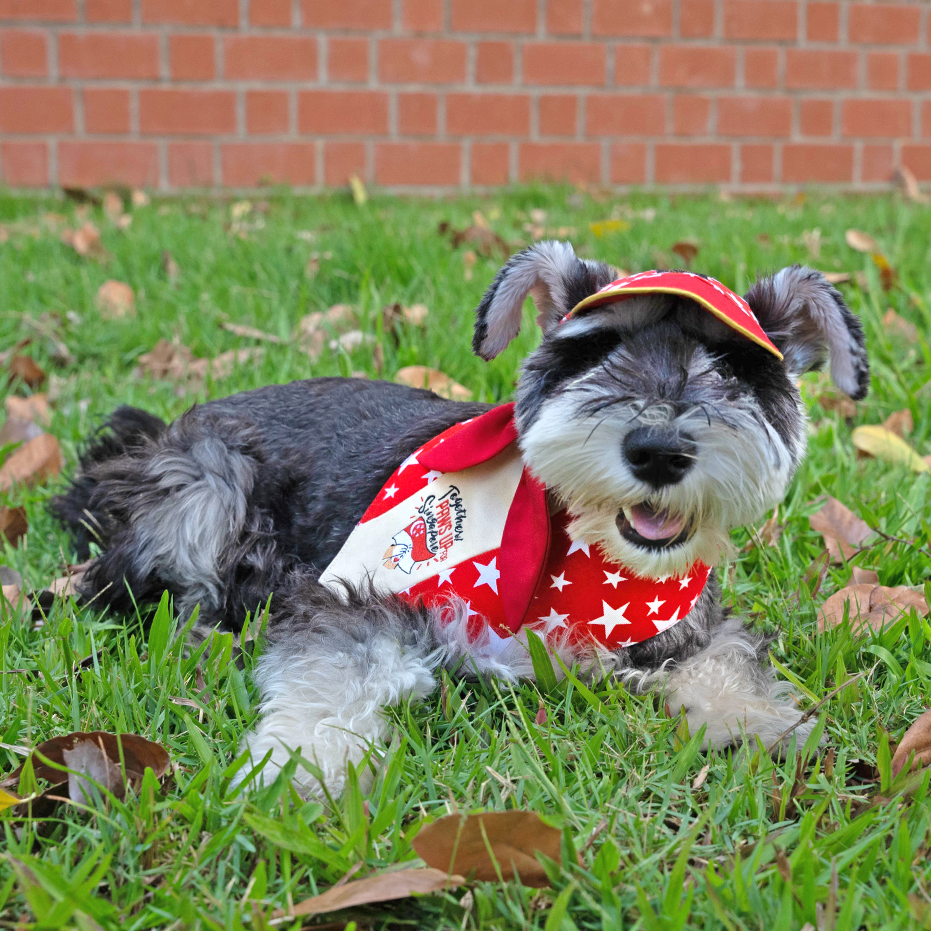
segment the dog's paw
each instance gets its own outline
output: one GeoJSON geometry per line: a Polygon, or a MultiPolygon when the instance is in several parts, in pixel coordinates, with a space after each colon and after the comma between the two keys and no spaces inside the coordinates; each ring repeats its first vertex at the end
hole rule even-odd
{"type": "Polygon", "coordinates": [[[755,747],[757,737],[765,748],[771,748],[773,753],[781,756],[786,752],[794,736],[797,746],[803,745],[818,722],[816,718],[799,723],[805,713],[792,702],[745,702],[741,707],[692,709],[686,712],[690,732],[695,733],[702,725],[706,726],[703,749],[714,747],[719,748],[747,743],[755,747]]]}

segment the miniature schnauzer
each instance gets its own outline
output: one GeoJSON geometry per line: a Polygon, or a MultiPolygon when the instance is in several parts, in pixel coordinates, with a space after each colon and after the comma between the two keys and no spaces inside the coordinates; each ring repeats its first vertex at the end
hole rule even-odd
{"type": "Polygon", "coordinates": [[[519,332],[526,296],[534,298],[543,340],[524,362],[513,407],[448,401],[428,391],[357,379],[321,378],[267,387],[196,406],[170,425],[136,408],[119,408],[86,448],[76,478],[52,506],[85,558],[98,548],[80,585],[81,597],[125,611],[170,591],[185,616],[199,605],[198,629],[238,629],[273,596],[266,642],[256,668],[262,719],[244,741],[266,781],[297,751],[317,774],[299,766],[296,779],[308,794],[343,791],[348,760],[357,764],[388,736],[382,708],[430,694],[441,666],[459,675],[534,677],[527,630],[534,629],[551,655],[593,677],[610,673],[633,691],[661,690],[670,706],[684,709],[692,732],[705,725],[705,745],[722,747],[755,737],[773,744],[802,716],[767,662],[767,640],[724,609],[713,567],[729,549],[729,530],[757,519],[782,498],[806,448],[806,423],[796,378],[829,359],[833,380],[847,396],[863,398],[869,379],[862,328],[837,291],[817,271],[794,265],[756,283],[742,300],[712,279],[691,275],[695,286],[712,287],[750,320],[743,329],[684,289],[624,288],[611,266],[578,258],[568,243],[542,242],[514,256],[500,270],[478,308],[473,347],[486,360],[498,355],[519,332]],[[496,470],[507,492],[476,507],[469,498],[472,478],[496,470]]]}

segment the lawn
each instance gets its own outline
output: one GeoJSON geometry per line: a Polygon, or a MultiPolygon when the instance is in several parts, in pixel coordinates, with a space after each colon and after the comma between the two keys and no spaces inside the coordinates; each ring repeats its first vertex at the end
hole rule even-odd
{"type": "MultiPolygon", "coordinates": [[[[776,635],[771,651],[807,708],[819,702],[823,737],[775,762],[758,748],[708,755],[654,697],[633,697],[606,681],[589,693],[572,686],[543,695],[546,722],[535,722],[541,698],[534,685],[445,683],[430,701],[393,712],[394,739],[374,789],[365,797],[355,784],[330,810],[302,799],[283,780],[254,795],[229,788],[240,738],[256,717],[249,648],[237,663],[229,635],[190,657],[168,634],[169,612],[126,620],[59,598],[38,623],[0,604],[0,765],[8,774],[38,742],[73,731],[135,732],[164,745],[172,757],[166,777],[91,810],[62,803],[48,820],[15,823],[9,810],[0,816],[6,854],[0,861],[0,925],[7,927],[266,929],[274,911],[329,887],[353,867],[356,877],[417,858],[410,843],[420,826],[448,813],[517,808],[536,811],[564,830],[563,867],[548,890],[493,883],[331,915],[319,926],[373,928],[703,928],[830,929],[931,927],[931,772],[890,780],[889,748],[929,705],[931,621],[912,615],[875,634],[855,638],[847,624],[819,633],[818,605],[850,580],[854,566],[877,572],[882,585],[923,585],[929,578],[930,475],[855,453],[850,430],[908,407],[915,422],[908,439],[922,457],[931,452],[931,209],[898,198],[799,197],[774,202],[639,195],[612,199],[561,187],[444,201],[374,197],[359,207],[347,195],[299,199],[278,193],[263,201],[165,200],[131,208],[132,224],[120,230],[98,205],[0,197],[0,351],[32,337],[26,351],[50,374],[51,426],[72,471],[81,439],[119,403],[135,404],[170,419],[200,400],[276,382],[353,372],[391,379],[404,365],[432,365],[490,403],[510,398],[520,360],[538,339],[530,320],[513,346],[488,365],[469,352],[473,310],[503,258],[438,233],[441,221],[461,230],[479,219],[516,248],[537,233],[571,239],[578,251],[633,271],[682,263],[670,248],[688,239],[699,247],[692,266],[743,292],[755,275],[798,261],[860,278],[840,287],[866,328],[873,372],[871,393],[848,419],[826,399],[827,376],[807,375],[802,386],[810,408],[810,452],[777,516],[784,529],[774,546],[743,529],[734,535],[739,559],[721,568],[728,602],[776,635]],[[849,562],[832,563],[818,586],[824,540],[808,523],[823,495],[835,496],[877,529],[849,562]],[[226,375],[170,380],[137,373],[139,358],[161,339],[175,340],[201,359],[244,348],[263,349],[226,375]],[[329,349],[313,361],[292,336],[305,314],[350,303],[376,343],[329,349]],[[135,292],[135,315],[104,320],[94,296],[107,278],[127,283],[135,292]],[[61,230],[95,222],[110,258],[83,257],[61,240],[61,230]],[[879,264],[844,241],[850,227],[873,235],[898,278],[884,291],[879,264]],[[395,302],[429,307],[425,326],[384,327],[381,309],[395,302]],[[917,341],[882,321],[889,308],[919,329],[917,341]],[[272,343],[234,334],[223,323],[254,327],[281,339],[272,343]]],[[[26,504],[30,531],[1,561],[41,589],[73,558],[66,538],[44,511],[59,478],[27,490],[15,488],[0,504],[26,504]]]]}

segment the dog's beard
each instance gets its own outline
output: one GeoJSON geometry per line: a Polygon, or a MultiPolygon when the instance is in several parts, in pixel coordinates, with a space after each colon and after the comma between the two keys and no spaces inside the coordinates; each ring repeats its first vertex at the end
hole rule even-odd
{"type": "Polygon", "coordinates": [[[528,467],[571,512],[571,536],[599,546],[606,556],[644,577],[680,575],[698,560],[712,566],[731,550],[730,529],[757,519],[782,498],[793,469],[794,456],[751,399],[691,409],[677,416],[669,405],[613,404],[595,413],[586,413],[587,402],[599,399],[592,389],[583,387],[544,403],[537,418],[522,434],[521,447],[528,467]],[[696,444],[695,463],[679,483],[656,489],[633,476],[622,453],[625,434],[644,424],[673,426],[692,437],[696,444]]]}

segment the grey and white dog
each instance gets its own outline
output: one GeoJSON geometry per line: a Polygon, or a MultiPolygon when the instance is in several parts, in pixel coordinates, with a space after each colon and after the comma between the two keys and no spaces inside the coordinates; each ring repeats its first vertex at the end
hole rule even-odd
{"type": "MultiPolygon", "coordinates": [[[[489,409],[389,383],[326,378],[264,388],[197,406],[169,425],[139,410],[121,407],[86,447],[79,473],[52,509],[74,535],[80,555],[100,547],[82,581],[82,596],[126,611],[169,590],[184,613],[200,605],[200,627],[236,629],[273,594],[271,622],[255,676],[262,696],[261,721],[245,741],[256,764],[270,754],[260,778],[268,780],[296,751],[319,768],[329,792],[342,791],[348,760],[357,763],[388,734],[382,708],[432,692],[438,668],[515,678],[534,675],[525,640],[517,635],[503,649],[467,639],[462,602],[427,609],[363,588],[334,592],[316,582],[398,464],[447,427],[489,409]]],[[[515,255],[499,272],[478,308],[473,347],[486,360],[500,353],[519,331],[527,294],[535,300],[543,342],[524,362],[515,400],[522,461],[573,516],[573,532],[643,577],[682,573],[698,559],[712,566],[728,551],[730,529],[757,519],[781,499],[805,449],[806,424],[796,379],[829,358],[837,387],[855,399],[866,395],[869,374],[861,325],[821,273],[794,265],[756,283],[745,297],[783,361],[738,334],[687,298],[657,294],[632,297],[557,324],[572,307],[617,277],[606,264],[579,260],[568,243],[543,242],[515,255]],[[629,519],[634,511],[675,515],[687,531],[665,541],[640,537],[629,519]]],[[[567,664],[578,663],[592,675],[611,673],[633,690],[662,689],[670,706],[685,708],[692,732],[705,724],[707,745],[725,746],[757,735],[768,745],[798,721],[801,713],[766,661],[768,639],[729,615],[713,573],[704,592],[683,621],[628,649],[550,645],[567,664]]],[[[309,793],[320,793],[318,779],[300,767],[297,779],[309,793]]]]}

